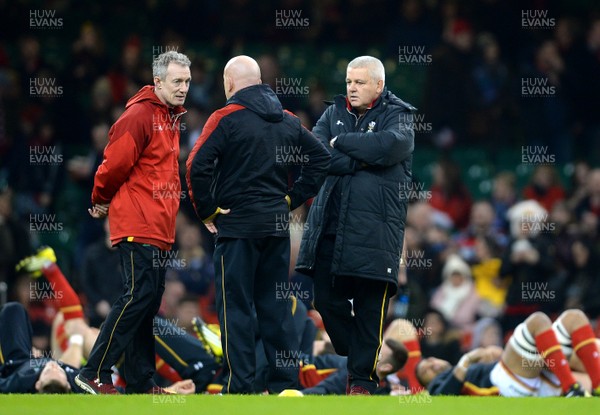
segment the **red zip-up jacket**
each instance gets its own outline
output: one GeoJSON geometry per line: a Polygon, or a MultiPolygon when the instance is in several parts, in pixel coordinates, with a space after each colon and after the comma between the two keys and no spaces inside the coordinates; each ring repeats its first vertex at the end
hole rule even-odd
{"type": "Polygon", "coordinates": [[[104,151],[103,160],[96,173],[92,195],[92,204],[110,204],[108,215],[111,241],[114,246],[125,239],[132,242],[149,243],[165,250],[170,248],[175,236],[175,222],[180,200],[181,189],[178,163],[180,134],[179,130],[180,116],[186,112],[182,106],[171,108],[161,102],[154,92],[154,86],[145,86],[127,102],[125,111],[109,131],[109,142],[104,151]]]}

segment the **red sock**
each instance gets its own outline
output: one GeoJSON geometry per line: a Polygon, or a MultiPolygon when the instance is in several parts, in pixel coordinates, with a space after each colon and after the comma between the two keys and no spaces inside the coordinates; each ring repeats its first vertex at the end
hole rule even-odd
{"type": "Polygon", "coordinates": [[[566,358],[564,354],[553,330],[551,328],[539,334],[535,338],[536,345],[539,352],[543,358],[549,370],[557,376],[561,384],[563,392],[566,392],[576,381],[571,371],[566,358]]]}
{"type": "Polygon", "coordinates": [[[182,380],[181,376],[168,364],[161,358],[157,355],[155,355],[156,370],[159,375],[173,383],[177,382],[182,380]]]}
{"type": "Polygon", "coordinates": [[[415,370],[417,365],[421,360],[421,352],[419,342],[418,340],[410,340],[402,342],[408,351],[408,358],[402,372],[404,376],[408,382],[409,387],[412,393],[417,393],[423,390],[423,387],[417,379],[415,370]]]}
{"type": "Polygon", "coordinates": [[[576,354],[582,362],[591,380],[594,389],[600,386],[600,354],[596,343],[596,339],[593,331],[590,325],[586,324],[571,333],[572,345],[576,354]]]}
{"type": "Polygon", "coordinates": [[[81,303],[79,298],[57,265],[53,263],[49,266],[42,269],[42,272],[45,277],[50,283],[56,295],[55,298],[58,303],[58,308],[63,314],[65,320],[84,317],[81,303]]]}

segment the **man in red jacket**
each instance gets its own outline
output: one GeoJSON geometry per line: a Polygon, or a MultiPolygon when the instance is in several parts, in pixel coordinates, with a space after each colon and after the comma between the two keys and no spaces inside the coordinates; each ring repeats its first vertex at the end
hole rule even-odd
{"type": "Polygon", "coordinates": [[[111,379],[111,368],[124,353],[123,373],[127,384],[127,393],[164,393],[151,379],[155,370],[153,329],[152,323],[160,305],[165,283],[165,271],[160,265],[161,251],[169,250],[174,241],[175,221],[180,199],[180,184],[178,170],[180,117],[185,113],[183,106],[190,83],[190,60],[183,54],[172,51],[161,54],[153,63],[154,86],[145,86],[128,101],[125,111],[109,131],[109,142],[104,152],[104,158],[95,175],[90,215],[95,218],[102,218],[108,215],[111,243],[119,249],[122,262],[124,289],[106,319],[86,365],[76,379],[77,385],[90,394],[117,394],[111,379]]]}

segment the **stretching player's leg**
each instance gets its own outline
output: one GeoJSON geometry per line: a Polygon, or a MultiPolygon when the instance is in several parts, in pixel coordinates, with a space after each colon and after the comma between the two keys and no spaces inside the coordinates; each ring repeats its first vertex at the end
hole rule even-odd
{"type": "Polygon", "coordinates": [[[517,376],[530,379],[539,377],[543,369],[548,369],[556,376],[560,384],[563,394],[570,396],[582,394],[581,388],[575,379],[553,330],[551,321],[544,313],[536,312],[530,316],[516,328],[507,345],[502,356],[502,363],[517,376]]]}
{"type": "Polygon", "coordinates": [[[43,277],[49,282],[49,286],[55,294],[51,303],[58,312],[53,322],[51,342],[53,356],[58,359],[67,348],[69,343],[69,338],[74,335],[83,335],[83,355],[86,359],[97,336],[97,331],[91,329],[85,321],[81,301],[56,262],[56,256],[52,247],[41,247],[36,254],[23,259],[17,266],[18,270],[25,271],[35,278],[43,277]]]}
{"type": "Polygon", "coordinates": [[[592,391],[596,395],[600,395],[600,353],[593,330],[586,315],[581,310],[575,309],[571,309],[563,312],[552,326],[566,356],[569,358],[574,355],[578,358],[590,378],[592,391]]]}

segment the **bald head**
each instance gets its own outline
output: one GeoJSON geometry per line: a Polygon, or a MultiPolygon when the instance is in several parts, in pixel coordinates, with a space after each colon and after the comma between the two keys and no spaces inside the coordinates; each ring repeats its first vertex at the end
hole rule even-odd
{"type": "Polygon", "coordinates": [[[261,75],[259,65],[253,58],[244,55],[240,55],[229,60],[224,69],[224,86],[226,98],[228,99],[238,91],[249,86],[261,84],[261,75]]]}

